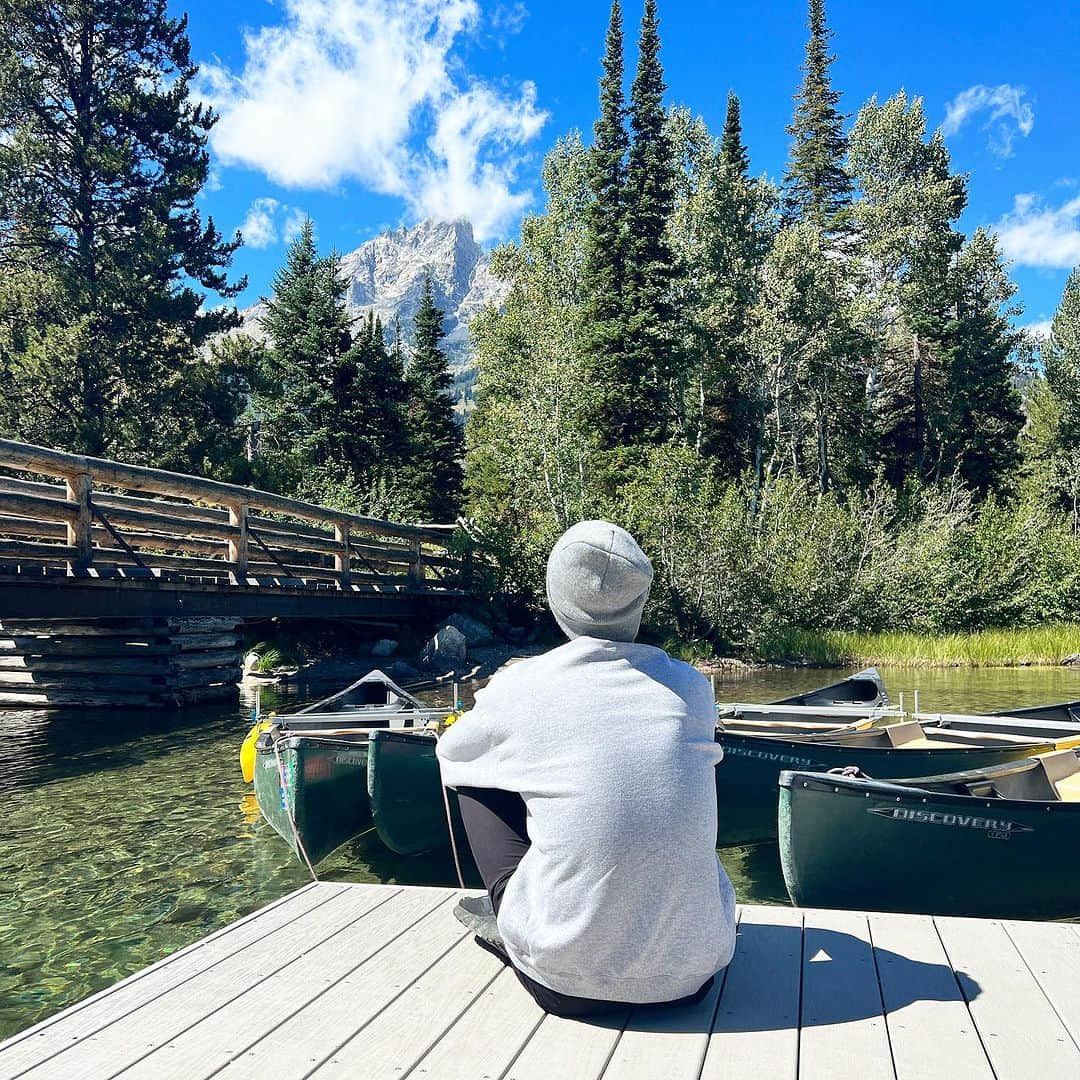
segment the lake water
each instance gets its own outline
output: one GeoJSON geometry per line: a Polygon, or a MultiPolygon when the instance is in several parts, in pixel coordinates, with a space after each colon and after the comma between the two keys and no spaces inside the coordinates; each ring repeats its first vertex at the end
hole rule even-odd
{"type": "MultiPolygon", "coordinates": [[[[239,771],[236,752],[249,724],[249,700],[231,708],[127,715],[97,712],[0,712],[4,751],[0,761],[0,1039],[7,1036],[306,883],[309,875],[261,818],[239,771]]],[[[990,670],[882,670],[894,698],[902,690],[909,708],[917,688],[922,710],[973,711],[1080,698],[1080,669],[1016,669],[990,670]]],[[[369,833],[341,849],[319,867],[320,877],[332,880],[450,885],[456,882],[451,862],[438,858],[393,856],[369,833]]],[[[741,901],[787,903],[774,845],[760,845],[721,852],[741,901]]],[[[721,700],[765,701],[827,683],[845,673],[816,670],[765,670],[716,679],[721,700]]],[[[264,690],[264,708],[274,707],[273,695],[264,690]]]]}

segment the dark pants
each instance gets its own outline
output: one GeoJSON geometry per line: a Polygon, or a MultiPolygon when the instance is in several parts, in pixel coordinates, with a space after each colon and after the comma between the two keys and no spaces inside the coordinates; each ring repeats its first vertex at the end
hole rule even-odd
{"type": "MultiPolygon", "coordinates": [[[[494,910],[498,913],[507,884],[530,845],[526,829],[526,813],[524,801],[518,794],[493,789],[459,788],[457,792],[463,821],[473,856],[490,896],[494,910]]],[[[628,1003],[582,998],[556,992],[514,968],[518,979],[543,1010],[564,1017],[581,1017],[626,1008],[628,1003]]],[[[693,1004],[702,1000],[714,983],[711,977],[696,993],[676,1001],[660,1003],[666,1005],[693,1004]]],[[[477,938],[478,943],[511,967],[512,963],[504,951],[477,938]]]]}

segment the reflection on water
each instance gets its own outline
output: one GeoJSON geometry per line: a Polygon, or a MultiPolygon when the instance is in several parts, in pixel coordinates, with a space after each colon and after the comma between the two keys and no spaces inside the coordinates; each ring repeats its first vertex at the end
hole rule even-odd
{"type": "MultiPolygon", "coordinates": [[[[3,844],[0,850],[0,1039],[306,883],[307,874],[272,830],[261,821],[250,790],[243,785],[236,756],[250,713],[250,700],[238,708],[126,714],[103,712],[0,712],[5,752],[0,758],[0,790],[3,800],[3,844]]],[[[1065,669],[883,671],[892,690],[920,688],[922,709],[972,711],[1080,697],[1080,671],[1065,669]]],[[[400,857],[385,851],[372,831],[345,846],[318,868],[327,879],[449,885],[456,881],[450,858],[400,857]]],[[[770,903],[787,902],[774,845],[759,845],[721,853],[742,901],[770,903]]],[[[764,701],[831,681],[834,672],[769,670],[717,679],[717,695],[724,700],[764,701]]],[[[273,708],[279,701],[264,689],[263,709],[273,708]]]]}

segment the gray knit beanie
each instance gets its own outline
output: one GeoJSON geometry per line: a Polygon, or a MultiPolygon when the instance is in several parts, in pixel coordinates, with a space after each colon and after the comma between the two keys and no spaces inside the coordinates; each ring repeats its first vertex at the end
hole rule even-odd
{"type": "Polygon", "coordinates": [[[572,526],[554,545],[548,560],[546,581],[548,604],[557,622],[570,639],[585,636],[618,641],[634,641],[639,629],[643,610],[653,576],[651,563],[633,537],[621,527],[605,521],[585,521],[572,526]]]}

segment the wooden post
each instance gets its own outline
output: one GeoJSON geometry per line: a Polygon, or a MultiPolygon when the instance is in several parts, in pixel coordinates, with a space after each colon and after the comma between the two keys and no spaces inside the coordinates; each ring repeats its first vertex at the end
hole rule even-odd
{"type": "Polygon", "coordinates": [[[412,585],[416,587],[423,587],[425,580],[423,566],[422,542],[420,537],[415,537],[411,543],[412,560],[409,566],[408,576],[412,585]]]}
{"type": "Polygon", "coordinates": [[[91,506],[92,480],[89,473],[81,473],[65,479],[66,496],[69,501],[78,503],[79,508],[77,520],[67,523],[67,544],[78,549],[76,558],[69,566],[69,571],[84,570],[92,564],[92,530],[93,518],[91,506]]]}
{"type": "Polygon", "coordinates": [[[230,575],[233,583],[246,584],[248,557],[248,507],[246,503],[229,504],[229,524],[238,527],[239,533],[228,541],[228,555],[231,566],[230,575]]]}
{"type": "Polygon", "coordinates": [[[334,554],[334,565],[341,588],[346,589],[350,588],[351,576],[350,530],[347,522],[335,522],[334,527],[335,540],[340,546],[340,551],[334,554]]]}

